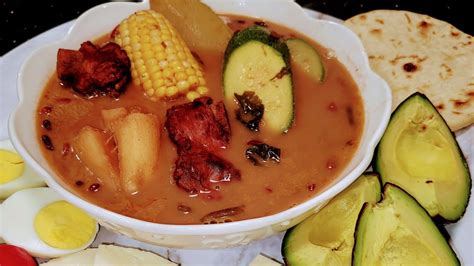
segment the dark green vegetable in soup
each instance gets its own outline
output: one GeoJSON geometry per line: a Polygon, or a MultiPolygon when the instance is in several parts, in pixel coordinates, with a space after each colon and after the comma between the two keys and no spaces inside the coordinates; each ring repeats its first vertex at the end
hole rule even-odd
{"type": "Polygon", "coordinates": [[[263,120],[268,128],[276,132],[285,132],[292,126],[294,117],[294,105],[293,84],[289,60],[289,50],[285,43],[279,39],[271,35],[269,31],[264,27],[254,26],[235,33],[229,43],[225,52],[223,76],[223,82],[224,94],[227,99],[233,98],[235,94],[242,95],[247,91],[251,91],[255,93],[262,102],[265,109],[263,116],[263,120]]]}
{"type": "Polygon", "coordinates": [[[305,73],[316,81],[323,82],[325,74],[325,69],[321,58],[317,51],[309,44],[303,40],[295,38],[292,38],[285,41],[290,51],[291,59],[291,63],[299,66],[305,73]]]}

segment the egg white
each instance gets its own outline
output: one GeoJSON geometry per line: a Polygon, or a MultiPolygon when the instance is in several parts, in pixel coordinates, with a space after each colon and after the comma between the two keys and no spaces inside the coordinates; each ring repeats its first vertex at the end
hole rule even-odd
{"type": "Polygon", "coordinates": [[[33,256],[43,258],[50,258],[57,257],[76,252],[86,248],[92,243],[98,230],[98,224],[96,223],[95,233],[88,243],[76,249],[69,249],[67,250],[55,248],[48,245],[39,238],[34,228],[34,221],[37,214],[42,208],[54,202],[63,200],[56,192],[49,188],[45,187],[41,188],[32,188],[19,191],[12,195],[4,201],[0,207],[1,228],[0,235],[6,243],[21,247],[33,256]]]}
{"type": "MultiPolygon", "coordinates": [[[[4,184],[0,184],[0,200],[5,199],[17,191],[28,188],[39,187],[46,186],[46,185],[42,178],[31,169],[25,162],[25,169],[21,176],[14,179],[4,184]]],[[[9,140],[2,140],[0,143],[0,149],[11,151],[17,153],[13,146],[9,140]]]]}

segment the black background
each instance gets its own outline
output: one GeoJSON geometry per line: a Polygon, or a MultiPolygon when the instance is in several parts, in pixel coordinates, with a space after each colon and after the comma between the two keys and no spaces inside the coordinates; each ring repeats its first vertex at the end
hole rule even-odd
{"type": "MultiPolygon", "coordinates": [[[[37,35],[51,28],[76,18],[84,11],[94,6],[108,1],[93,0],[1,0],[0,11],[0,55],[3,55],[20,44],[37,35]]],[[[474,36],[474,25],[472,8],[468,4],[469,0],[458,1],[454,0],[441,1],[427,0],[297,0],[302,6],[316,10],[342,19],[346,19],[354,15],[376,9],[396,9],[407,10],[430,15],[436,18],[447,21],[463,31],[468,33],[474,36]]]]}

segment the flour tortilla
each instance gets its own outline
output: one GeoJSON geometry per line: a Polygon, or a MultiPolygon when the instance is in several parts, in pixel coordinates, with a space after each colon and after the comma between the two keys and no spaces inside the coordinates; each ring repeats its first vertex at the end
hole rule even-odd
{"type": "Polygon", "coordinates": [[[447,122],[451,130],[455,131],[474,123],[474,38],[462,32],[446,22],[424,15],[405,11],[383,10],[377,10],[371,12],[360,14],[345,21],[345,25],[352,29],[362,41],[367,52],[372,69],[388,82],[392,90],[393,96],[392,109],[413,93],[417,91],[424,93],[436,107],[447,122]]]}

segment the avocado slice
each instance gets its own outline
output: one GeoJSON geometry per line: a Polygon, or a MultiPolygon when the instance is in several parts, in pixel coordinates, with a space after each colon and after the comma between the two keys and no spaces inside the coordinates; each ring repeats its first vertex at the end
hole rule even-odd
{"type": "Polygon", "coordinates": [[[357,221],[353,254],[353,265],[441,265],[445,266],[452,265],[461,265],[454,251],[438,229],[425,209],[412,197],[400,188],[388,182],[384,187],[383,200],[377,204],[365,203],[357,221]]]}
{"type": "Polygon", "coordinates": [[[335,197],[322,209],[318,213],[313,215],[298,225],[287,231],[284,237],[282,247],[283,258],[288,265],[351,265],[351,256],[354,240],[354,231],[358,215],[364,203],[367,202],[375,203],[379,201],[381,197],[381,187],[379,179],[376,174],[364,174],[346,189],[335,197]]]}
{"type": "Polygon", "coordinates": [[[420,93],[414,93],[397,107],[392,115],[388,126],[377,148],[374,158],[374,170],[380,173],[383,184],[390,182],[402,188],[415,198],[428,212],[432,217],[439,216],[448,221],[457,221],[465,211],[469,199],[471,184],[471,180],[468,166],[455,138],[444,120],[426,96],[420,93]]]}
{"type": "Polygon", "coordinates": [[[294,102],[293,87],[289,55],[289,51],[287,45],[279,39],[271,35],[268,29],[258,26],[252,26],[234,34],[227,47],[224,55],[223,82],[224,95],[226,99],[233,100],[236,95],[242,95],[246,92],[253,92],[261,101],[264,107],[263,120],[266,126],[275,132],[284,133],[292,126],[294,117],[294,102]]]}

